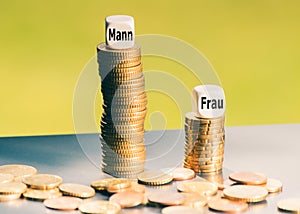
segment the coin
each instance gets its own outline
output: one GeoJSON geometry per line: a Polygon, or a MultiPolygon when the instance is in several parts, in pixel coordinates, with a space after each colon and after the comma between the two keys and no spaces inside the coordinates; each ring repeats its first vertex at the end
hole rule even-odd
{"type": "Polygon", "coordinates": [[[0,184],[3,183],[5,183],[10,182],[14,180],[14,176],[11,174],[4,173],[0,173],[0,184]]]}
{"type": "Polygon", "coordinates": [[[26,185],[20,182],[15,182],[16,181],[12,182],[2,183],[0,185],[0,195],[4,195],[17,194],[21,194],[25,192],[27,188],[26,185]]]}
{"type": "Polygon", "coordinates": [[[229,213],[243,212],[247,210],[248,208],[248,204],[244,202],[233,201],[226,199],[220,198],[222,199],[213,200],[208,202],[208,207],[211,209],[222,212],[231,212],[229,213]]]}
{"type": "Polygon", "coordinates": [[[110,192],[117,192],[117,191],[131,187],[131,182],[129,180],[125,179],[114,179],[116,180],[111,180],[110,184],[109,182],[108,184],[107,191],[110,192]]]}
{"type": "Polygon", "coordinates": [[[231,200],[238,200],[248,202],[259,202],[265,200],[268,194],[268,192],[265,188],[260,186],[242,185],[235,185],[224,189],[223,193],[225,197],[231,200]]]}
{"type": "Polygon", "coordinates": [[[133,182],[132,181],[131,186],[129,189],[133,190],[133,191],[141,193],[145,193],[146,191],[146,187],[143,185],[139,184],[135,182],[133,182]]]}
{"type": "Polygon", "coordinates": [[[274,193],[283,191],[282,190],[282,182],[276,179],[268,178],[267,182],[265,186],[269,193],[274,193]]]}
{"type": "Polygon", "coordinates": [[[173,180],[179,181],[192,179],[193,178],[195,177],[195,172],[193,170],[186,168],[175,168],[172,172],[173,180]]]}
{"type": "Polygon", "coordinates": [[[203,196],[198,193],[181,193],[184,195],[185,199],[183,205],[185,206],[194,207],[192,208],[197,208],[204,207],[207,203],[207,198],[203,196]]]}
{"type": "Polygon", "coordinates": [[[121,213],[121,208],[119,204],[112,202],[101,200],[97,200],[95,201],[91,201],[83,203],[79,206],[80,213],[81,212],[87,214],[101,214],[103,213],[108,214],[117,214],[121,213]]]}
{"type": "Polygon", "coordinates": [[[62,182],[62,178],[58,176],[54,175],[46,174],[36,174],[38,175],[34,175],[28,176],[23,178],[23,183],[24,183],[31,188],[36,189],[46,190],[49,189],[53,189],[59,186],[62,182]]]}
{"type": "Polygon", "coordinates": [[[16,179],[22,178],[22,177],[36,174],[37,173],[37,169],[31,166],[25,165],[18,165],[12,164],[14,165],[4,165],[0,166],[0,173],[9,174],[13,175],[15,178],[16,179]]]}
{"type": "Polygon", "coordinates": [[[152,185],[161,185],[169,183],[173,180],[173,178],[172,176],[165,173],[160,170],[150,170],[139,174],[138,177],[138,181],[145,184],[152,185]]]}
{"type": "Polygon", "coordinates": [[[0,193],[0,202],[6,202],[18,199],[20,198],[22,194],[16,194],[2,195],[0,193]]]}
{"type": "Polygon", "coordinates": [[[60,184],[59,188],[62,193],[67,196],[71,196],[83,198],[89,198],[94,196],[95,194],[95,190],[92,188],[91,187],[79,184],[70,183],[60,184]]]}
{"type": "Polygon", "coordinates": [[[289,199],[284,199],[280,200],[277,204],[278,209],[285,211],[295,212],[299,213],[300,211],[300,198],[287,198],[289,199]]]}
{"type": "Polygon", "coordinates": [[[119,180],[116,178],[106,178],[108,179],[103,179],[94,181],[91,183],[91,187],[92,187],[96,190],[102,191],[103,190],[107,190],[108,187],[110,183],[114,181],[115,180],[119,180]]]}
{"type": "Polygon", "coordinates": [[[185,199],[184,195],[180,193],[168,192],[163,191],[161,192],[155,192],[148,195],[148,200],[152,202],[164,205],[170,206],[179,205],[183,204],[185,199]]]}
{"type": "Polygon", "coordinates": [[[259,173],[253,172],[234,172],[229,175],[229,178],[234,181],[245,184],[256,185],[266,184],[267,182],[267,177],[264,175],[259,173]]]}
{"type": "Polygon", "coordinates": [[[83,201],[84,200],[75,197],[63,196],[61,197],[48,199],[44,201],[44,206],[48,208],[59,210],[76,210],[83,201]]]}
{"type": "Polygon", "coordinates": [[[62,195],[58,188],[54,188],[56,189],[46,190],[28,189],[27,190],[24,194],[23,192],[23,196],[26,198],[34,200],[40,200],[42,201],[47,199],[61,197],[62,195]]]}
{"type": "Polygon", "coordinates": [[[126,59],[140,56],[141,55],[140,51],[140,47],[136,42],[132,48],[124,49],[111,49],[107,47],[106,43],[101,43],[97,46],[97,50],[98,58],[101,59],[104,57],[110,57],[110,59],[115,58],[122,58],[126,59]]]}
{"type": "Polygon", "coordinates": [[[193,207],[179,206],[168,206],[170,207],[166,207],[161,210],[161,213],[164,214],[183,214],[181,213],[190,214],[199,214],[204,213],[198,209],[192,208],[193,207]]]}
{"type": "Polygon", "coordinates": [[[199,195],[207,196],[211,196],[216,194],[218,190],[218,186],[212,183],[203,181],[187,181],[189,182],[184,182],[178,185],[177,188],[180,192],[195,192],[201,194],[199,195]]]}
{"type": "Polygon", "coordinates": [[[140,205],[144,200],[144,195],[143,193],[139,193],[131,190],[128,190],[123,192],[117,193],[111,196],[109,199],[110,202],[114,202],[120,205],[122,207],[120,208],[134,207],[140,205]]]}

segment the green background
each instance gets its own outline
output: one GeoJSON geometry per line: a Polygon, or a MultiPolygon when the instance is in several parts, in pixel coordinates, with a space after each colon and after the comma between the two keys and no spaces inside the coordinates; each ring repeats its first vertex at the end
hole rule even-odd
{"type": "MultiPolygon", "coordinates": [[[[231,0],[157,1],[135,1],[131,0],[121,1],[77,1],[55,0],[50,1],[30,0],[12,0],[0,2],[0,20],[1,24],[0,43],[0,66],[1,70],[0,87],[0,136],[59,134],[74,133],[72,110],[73,92],[80,74],[85,65],[95,54],[95,46],[104,40],[104,20],[106,16],[116,14],[127,14],[135,17],[136,35],[147,34],[161,34],[176,37],[189,43],[200,51],[209,59],[219,76],[226,94],[227,108],[226,117],[228,126],[287,123],[300,123],[300,103],[299,99],[300,85],[300,27],[299,0],[231,0]]],[[[167,129],[182,128],[181,119],[175,115],[172,101],[158,95],[149,95],[149,113],[161,105],[161,112],[166,112],[167,129]]],[[[152,67],[169,72],[184,69],[172,62],[162,59],[145,59],[144,68],[152,67]]],[[[162,128],[158,119],[152,125],[146,122],[146,129],[162,128]]],[[[194,86],[192,79],[186,83],[190,89],[194,86]]],[[[96,105],[101,104],[101,95],[97,96],[96,105]]],[[[100,118],[100,106],[96,113],[96,121],[100,118]]]]}

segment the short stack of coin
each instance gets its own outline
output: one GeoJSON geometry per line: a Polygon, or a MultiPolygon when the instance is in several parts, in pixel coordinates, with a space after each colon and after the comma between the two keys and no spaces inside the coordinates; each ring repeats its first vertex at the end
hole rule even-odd
{"type": "Polygon", "coordinates": [[[102,170],[109,174],[117,177],[132,178],[144,170],[145,159],[146,153],[144,143],[144,121],[147,110],[147,99],[145,91],[145,82],[142,70],[140,46],[136,43],[132,48],[115,50],[108,48],[105,43],[100,43],[97,48],[98,55],[99,73],[102,80],[101,87],[103,98],[103,112],[101,120],[102,156],[102,170]]]}
{"type": "Polygon", "coordinates": [[[225,134],[224,125],[225,119],[224,117],[214,118],[213,119],[207,118],[201,118],[196,116],[196,113],[192,112],[188,112],[185,117],[185,134],[184,167],[192,169],[198,173],[204,173],[221,171],[224,157],[224,150],[225,134]]]}

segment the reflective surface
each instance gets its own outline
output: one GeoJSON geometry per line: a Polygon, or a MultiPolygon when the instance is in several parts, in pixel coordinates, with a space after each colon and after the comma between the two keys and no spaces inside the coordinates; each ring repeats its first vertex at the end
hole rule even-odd
{"type": "MultiPolygon", "coordinates": [[[[269,177],[278,179],[283,182],[283,192],[279,194],[273,194],[269,196],[266,201],[250,205],[247,213],[282,213],[275,208],[277,203],[281,198],[296,197],[300,197],[300,174],[298,168],[298,163],[300,163],[300,124],[290,125],[252,126],[240,127],[230,127],[226,128],[225,159],[223,173],[215,176],[209,175],[202,176],[207,179],[213,181],[225,180],[230,172],[235,171],[254,171],[263,173],[269,177]]],[[[63,178],[64,183],[70,182],[88,185],[93,181],[101,178],[109,176],[100,172],[101,152],[98,137],[98,135],[80,135],[79,144],[77,137],[73,135],[5,138],[0,138],[0,164],[24,164],[31,165],[37,168],[40,173],[57,174],[63,178]]],[[[183,155],[183,130],[171,130],[169,131],[154,131],[146,133],[147,160],[146,169],[159,169],[176,167],[182,163],[183,155]]],[[[61,213],[57,211],[45,208],[41,202],[20,199],[15,201],[0,203],[0,213],[23,213],[37,214],[44,213],[61,213]]],[[[135,208],[125,209],[121,213],[160,213],[161,208],[154,206],[139,206],[135,208]]],[[[147,191],[176,191],[176,181],[171,185],[166,185],[159,187],[149,187],[147,191]]],[[[107,196],[97,193],[94,199],[107,199],[107,196]]],[[[210,211],[205,207],[205,213],[214,213],[216,212],[210,211]]],[[[70,213],[80,213],[77,211],[71,211],[70,213]]]]}

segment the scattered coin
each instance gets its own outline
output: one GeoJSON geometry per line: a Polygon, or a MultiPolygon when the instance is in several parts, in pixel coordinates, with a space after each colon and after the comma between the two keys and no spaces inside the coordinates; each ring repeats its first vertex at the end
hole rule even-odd
{"type": "Polygon", "coordinates": [[[248,204],[244,202],[234,201],[233,201],[226,199],[220,198],[222,199],[213,200],[208,202],[208,204],[209,208],[218,211],[223,212],[227,212],[234,213],[246,211],[248,208],[248,204]]]}
{"type": "Polygon", "coordinates": [[[223,193],[225,197],[231,200],[238,200],[248,202],[259,202],[265,200],[268,194],[268,192],[265,188],[261,186],[241,185],[234,185],[224,189],[223,193]]]}
{"type": "Polygon", "coordinates": [[[299,213],[300,211],[300,198],[287,198],[289,199],[284,199],[279,201],[277,204],[278,209],[286,211],[295,212],[299,213]]]}
{"type": "Polygon", "coordinates": [[[0,193],[0,202],[6,202],[18,199],[20,198],[22,194],[16,194],[2,195],[0,193]]]}
{"type": "Polygon", "coordinates": [[[165,173],[160,170],[151,170],[138,174],[138,181],[141,183],[149,185],[161,185],[169,183],[173,180],[173,177],[170,175],[165,173]]]}
{"type": "Polygon", "coordinates": [[[57,187],[56,189],[47,190],[29,189],[24,193],[23,194],[24,197],[28,199],[44,201],[44,200],[54,198],[61,197],[62,195],[62,194],[57,187]]]}
{"type": "Polygon", "coordinates": [[[59,187],[60,191],[64,194],[63,195],[76,197],[85,198],[89,198],[94,196],[95,194],[95,190],[92,188],[91,187],[79,184],[67,183],[63,184],[62,183],[59,187]]]}
{"type": "Polygon", "coordinates": [[[200,194],[204,196],[211,196],[216,194],[218,190],[218,186],[215,184],[209,182],[201,181],[191,181],[189,182],[184,182],[178,185],[177,188],[180,192],[195,192],[200,194]]]}
{"type": "Polygon", "coordinates": [[[21,194],[25,192],[27,188],[25,184],[18,182],[11,182],[7,183],[4,183],[0,184],[0,195],[6,195],[21,194]]]}
{"type": "Polygon", "coordinates": [[[183,194],[179,193],[169,192],[162,191],[160,192],[155,192],[148,195],[148,200],[152,202],[160,204],[169,206],[180,205],[184,203],[185,197],[183,194]]]}
{"type": "Polygon", "coordinates": [[[195,172],[193,170],[186,168],[175,168],[172,172],[173,180],[179,181],[192,179],[193,178],[195,177],[195,172]]]}
{"type": "Polygon", "coordinates": [[[14,176],[11,174],[4,173],[0,173],[0,184],[3,183],[5,183],[10,182],[14,180],[14,176]]]}
{"type": "Polygon", "coordinates": [[[114,182],[112,181],[117,179],[115,178],[106,178],[108,179],[103,179],[94,181],[91,183],[91,187],[92,187],[96,190],[100,191],[107,190],[108,187],[111,182],[114,182]]]}
{"type": "Polygon", "coordinates": [[[144,195],[143,193],[139,193],[131,190],[128,190],[123,192],[117,193],[113,195],[109,198],[109,201],[114,202],[120,205],[121,207],[121,208],[138,206],[139,205],[143,203],[144,199],[144,195]]]}
{"type": "Polygon", "coordinates": [[[182,213],[187,214],[200,214],[204,213],[204,212],[198,209],[192,208],[193,207],[179,206],[168,206],[170,207],[166,207],[162,209],[161,213],[164,214],[184,214],[182,213]]]}
{"type": "Polygon", "coordinates": [[[267,177],[264,175],[259,173],[253,172],[233,172],[235,173],[231,173],[229,176],[230,179],[237,182],[249,185],[257,185],[266,184],[267,182],[267,177]]]}
{"type": "Polygon", "coordinates": [[[62,182],[62,178],[58,176],[54,175],[46,174],[36,174],[38,175],[33,175],[24,177],[23,179],[23,183],[24,183],[31,188],[36,189],[46,190],[49,189],[53,189],[59,186],[62,182]]]}
{"type": "Polygon", "coordinates": [[[204,207],[207,203],[207,198],[203,196],[198,193],[182,193],[184,196],[185,197],[183,205],[186,206],[195,208],[199,208],[204,207]]]}
{"type": "Polygon", "coordinates": [[[63,196],[62,197],[54,198],[45,200],[44,203],[44,205],[48,208],[59,210],[76,210],[83,201],[84,200],[75,197],[63,196]]]}
{"type": "Polygon", "coordinates": [[[97,200],[95,201],[85,202],[80,205],[79,208],[80,212],[87,214],[117,214],[121,213],[121,208],[119,204],[112,202],[101,200],[97,200]]]}
{"type": "Polygon", "coordinates": [[[22,165],[13,164],[9,165],[4,165],[0,166],[0,173],[9,174],[13,175],[15,179],[15,180],[19,179],[18,181],[24,177],[25,176],[33,175],[37,173],[37,169],[31,166],[26,165],[22,165]]]}
{"type": "Polygon", "coordinates": [[[265,186],[269,193],[274,193],[283,191],[282,190],[282,182],[276,179],[268,178],[267,182],[265,186]]]}
{"type": "Polygon", "coordinates": [[[121,192],[123,190],[131,187],[131,182],[129,180],[125,179],[116,179],[114,180],[113,180],[108,184],[107,191],[112,193],[121,192]]]}

